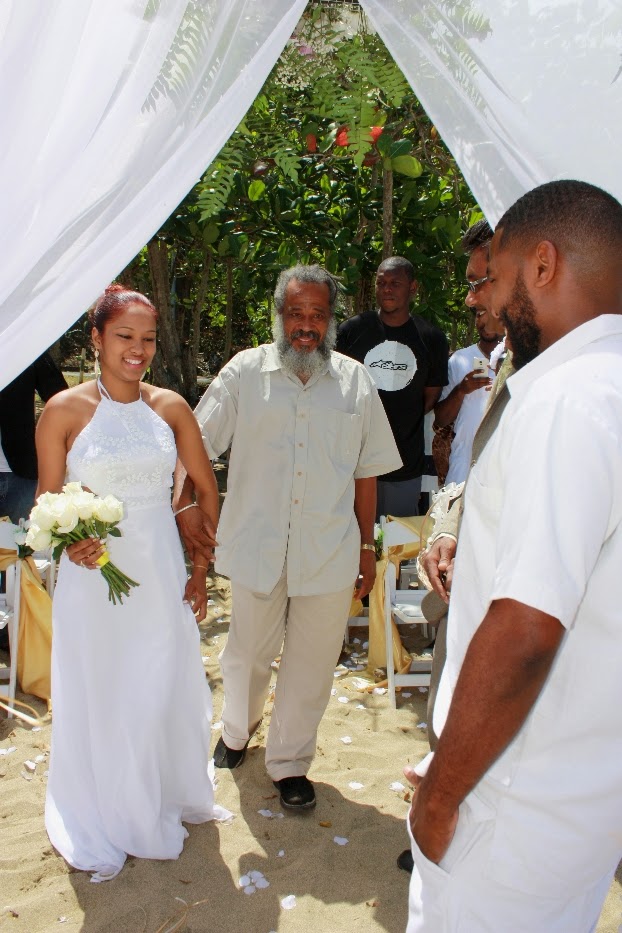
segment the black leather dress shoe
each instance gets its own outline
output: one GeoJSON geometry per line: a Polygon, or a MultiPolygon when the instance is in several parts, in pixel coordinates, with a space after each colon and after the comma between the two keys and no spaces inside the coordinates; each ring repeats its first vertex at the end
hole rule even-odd
{"type": "Polygon", "coordinates": [[[412,874],[414,863],[412,853],[410,849],[406,849],[398,856],[397,860],[397,864],[399,868],[405,871],[410,874],[412,874]]]}
{"type": "Polygon", "coordinates": [[[306,776],[295,776],[285,778],[278,781],[272,781],[280,794],[280,803],[284,808],[294,810],[302,810],[314,808],[316,804],[315,792],[312,784],[306,776]]]}
{"type": "Polygon", "coordinates": [[[218,741],[214,751],[214,764],[217,768],[233,770],[242,764],[246,755],[248,743],[241,749],[232,749],[227,746],[221,736],[218,741]]]}

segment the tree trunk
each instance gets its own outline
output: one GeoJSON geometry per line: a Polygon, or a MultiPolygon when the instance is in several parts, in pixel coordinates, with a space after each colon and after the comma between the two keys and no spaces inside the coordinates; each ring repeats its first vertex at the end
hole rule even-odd
{"type": "Polygon", "coordinates": [[[373,286],[371,280],[365,277],[361,277],[359,281],[356,295],[354,301],[353,314],[360,314],[374,307],[373,286]]]}
{"type": "Polygon", "coordinates": [[[51,357],[56,365],[60,368],[62,368],[63,360],[63,356],[61,350],[61,343],[60,338],[52,344],[48,349],[48,352],[51,357]]]}
{"type": "Polygon", "coordinates": [[[451,319],[451,327],[450,348],[450,352],[455,351],[457,345],[458,337],[458,320],[456,315],[453,315],[451,319]]]}
{"type": "Polygon", "coordinates": [[[226,257],[226,311],[225,338],[223,354],[223,365],[227,363],[231,357],[232,349],[232,331],[233,309],[233,257],[226,257]]]}
{"type": "Polygon", "coordinates": [[[204,250],[203,255],[203,262],[200,280],[193,312],[192,353],[195,369],[197,368],[200,345],[200,335],[201,314],[207,298],[209,283],[213,260],[213,256],[208,250],[204,250]]]}
{"type": "Polygon", "coordinates": [[[179,313],[177,323],[177,328],[181,343],[181,359],[185,398],[192,407],[198,402],[199,394],[197,382],[197,365],[200,335],[200,314],[206,300],[210,269],[210,256],[208,252],[204,251],[200,278],[195,300],[192,301],[192,285],[195,275],[177,279],[177,292],[179,313]]]}
{"type": "Polygon", "coordinates": [[[178,392],[183,393],[183,381],[181,361],[181,347],[170,303],[170,286],[168,266],[168,251],[166,242],[153,238],[147,246],[148,259],[153,291],[154,303],[159,315],[158,324],[159,348],[152,365],[155,383],[178,392]]]}
{"type": "Polygon", "coordinates": [[[384,167],[383,172],[383,250],[382,256],[383,260],[393,255],[393,173],[391,168],[384,167]]]}

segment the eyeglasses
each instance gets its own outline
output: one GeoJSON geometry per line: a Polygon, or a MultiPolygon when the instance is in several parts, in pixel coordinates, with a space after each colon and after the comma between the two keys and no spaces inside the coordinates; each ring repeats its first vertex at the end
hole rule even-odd
{"type": "Polygon", "coordinates": [[[484,283],[488,281],[488,276],[475,280],[471,281],[467,281],[466,284],[468,288],[472,293],[476,293],[476,292],[484,283]]]}

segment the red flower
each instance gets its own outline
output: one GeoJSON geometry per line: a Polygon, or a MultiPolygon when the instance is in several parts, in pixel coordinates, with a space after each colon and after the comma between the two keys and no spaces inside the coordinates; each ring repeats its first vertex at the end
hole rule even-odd
{"type": "Polygon", "coordinates": [[[337,133],[335,142],[337,146],[343,147],[347,147],[349,145],[348,134],[348,126],[341,128],[337,133]]]}
{"type": "Polygon", "coordinates": [[[371,127],[370,132],[373,144],[381,136],[383,132],[383,127],[379,126],[371,127]]]}
{"type": "Polygon", "coordinates": [[[317,152],[317,142],[316,135],[312,133],[306,134],[306,144],[308,152],[313,153],[317,152]]]}

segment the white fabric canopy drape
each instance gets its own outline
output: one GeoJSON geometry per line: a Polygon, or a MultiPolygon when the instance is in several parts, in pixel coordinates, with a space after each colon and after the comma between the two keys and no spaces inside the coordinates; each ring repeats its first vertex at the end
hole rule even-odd
{"type": "Polygon", "coordinates": [[[459,165],[472,192],[492,226],[521,194],[542,183],[559,178],[577,178],[603,187],[622,201],[622,176],[617,159],[622,148],[622,2],[616,0],[476,0],[459,4],[445,0],[361,0],[361,5],[408,80],[459,165]]]}
{"type": "MultiPolygon", "coordinates": [[[[303,12],[307,0],[61,0],[5,0],[0,6],[0,207],[0,387],[8,383],[71,324],[160,227],[216,155],[256,95],[303,12]]],[[[556,177],[577,177],[600,184],[622,200],[622,181],[616,158],[622,141],[622,4],[617,0],[475,0],[459,4],[445,0],[361,0],[361,4],[404,72],[458,162],[471,189],[492,224],[523,191],[556,177]]]]}
{"type": "Polygon", "coordinates": [[[75,321],[160,227],[216,156],[251,104],[292,33],[306,5],[304,0],[103,0],[5,0],[0,7],[0,207],[0,387],[7,384],[75,321]]]}

